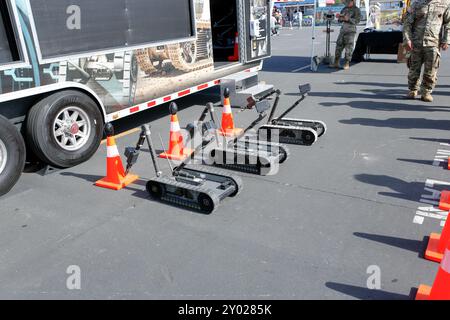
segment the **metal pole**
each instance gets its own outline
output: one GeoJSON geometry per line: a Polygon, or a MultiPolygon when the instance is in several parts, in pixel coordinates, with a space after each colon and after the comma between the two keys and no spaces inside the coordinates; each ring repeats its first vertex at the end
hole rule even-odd
{"type": "Polygon", "coordinates": [[[313,58],[314,60],[315,48],[315,22],[316,16],[317,0],[314,0],[313,21],[312,19],[312,36],[311,55],[311,70],[314,71],[315,71],[313,67],[314,63],[313,58]]]}

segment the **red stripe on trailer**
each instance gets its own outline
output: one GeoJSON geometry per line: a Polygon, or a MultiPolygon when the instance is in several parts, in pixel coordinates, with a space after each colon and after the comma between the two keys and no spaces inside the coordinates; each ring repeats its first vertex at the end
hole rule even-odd
{"type": "Polygon", "coordinates": [[[145,102],[139,105],[124,109],[120,111],[113,114],[107,114],[107,121],[111,121],[120,119],[132,114],[136,113],[161,104],[167,102],[171,101],[176,98],[188,95],[220,84],[222,80],[218,79],[204,84],[181,91],[172,95],[161,98],[156,99],[148,102],[145,102]]]}
{"type": "Polygon", "coordinates": [[[186,95],[190,94],[191,90],[189,88],[188,90],[182,91],[178,93],[178,97],[182,97],[186,95]]]}
{"type": "Polygon", "coordinates": [[[208,88],[209,85],[207,83],[202,85],[201,85],[197,87],[197,90],[202,90],[208,88]]]}
{"type": "Polygon", "coordinates": [[[140,108],[138,107],[140,106],[135,106],[137,107],[134,107],[130,109],[130,113],[133,113],[138,112],[140,108]]]}

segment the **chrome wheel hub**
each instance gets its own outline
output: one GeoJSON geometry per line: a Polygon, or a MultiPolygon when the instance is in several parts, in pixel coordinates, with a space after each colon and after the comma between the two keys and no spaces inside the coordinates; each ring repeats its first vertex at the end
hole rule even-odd
{"type": "Polygon", "coordinates": [[[60,147],[68,151],[76,151],[83,147],[87,142],[89,138],[91,129],[89,118],[84,110],[78,107],[71,106],[64,109],[59,113],[54,122],[53,129],[54,138],[60,147]]]}

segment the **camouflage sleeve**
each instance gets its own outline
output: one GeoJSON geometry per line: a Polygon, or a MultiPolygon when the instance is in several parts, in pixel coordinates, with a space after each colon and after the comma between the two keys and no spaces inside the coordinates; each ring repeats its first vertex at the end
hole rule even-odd
{"type": "Polygon", "coordinates": [[[449,43],[450,21],[450,7],[447,7],[446,11],[444,13],[443,18],[442,33],[442,37],[440,41],[441,44],[449,43]]]}
{"type": "Polygon", "coordinates": [[[351,17],[350,18],[348,22],[353,25],[358,25],[360,23],[361,19],[361,12],[359,8],[356,8],[356,10],[354,10],[354,15],[351,17]]]}
{"type": "Polygon", "coordinates": [[[412,40],[412,27],[415,20],[415,10],[411,8],[407,11],[403,27],[403,42],[406,43],[412,40]]]}

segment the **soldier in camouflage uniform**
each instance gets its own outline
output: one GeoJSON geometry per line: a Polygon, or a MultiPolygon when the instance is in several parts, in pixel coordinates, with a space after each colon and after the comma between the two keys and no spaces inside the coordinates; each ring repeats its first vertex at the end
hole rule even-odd
{"type": "Polygon", "coordinates": [[[422,65],[424,65],[424,70],[421,85],[421,99],[426,102],[433,102],[431,94],[437,79],[437,73],[440,62],[440,49],[447,50],[449,41],[450,15],[449,0],[415,0],[408,10],[404,24],[403,34],[405,47],[410,53],[410,57],[408,61],[409,70],[408,81],[409,92],[406,98],[415,99],[418,93],[422,65]]]}
{"type": "Polygon", "coordinates": [[[357,29],[356,28],[359,23],[361,19],[361,13],[359,8],[354,5],[354,0],[348,0],[345,8],[340,12],[339,21],[343,23],[337,41],[335,55],[335,60],[331,67],[335,68],[339,68],[339,62],[343,51],[345,48],[345,61],[344,68],[345,70],[349,69],[353,53],[354,43],[355,38],[357,29]]]}

